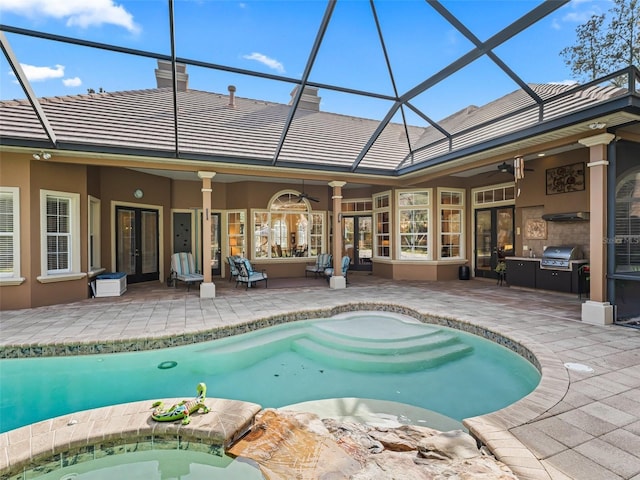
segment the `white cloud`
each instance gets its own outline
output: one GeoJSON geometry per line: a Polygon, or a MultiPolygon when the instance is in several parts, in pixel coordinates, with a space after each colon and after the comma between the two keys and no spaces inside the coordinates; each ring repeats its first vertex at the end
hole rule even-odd
{"type": "Polygon", "coordinates": [[[566,79],[568,80],[556,81],[547,82],[550,84],[559,85],[565,85],[570,86],[579,84],[578,83],[578,82],[574,80],[570,80],[566,79]]]}
{"type": "Polygon", "coordinates": [[[64,86],[69,87],[78,87],[82,85],[82,80],[78,77],[75,77],[71,78],[63,79],[63,82],[64,86]]]}
{"type": "Polygon", "coordinates": [[[54,78],[62,78],[64,75],[65,66],[61,65],[56,65],[54,68],[46,66],[42,67],[34,66],[26,64],[20,64],[28,80],[31,82],[45,81],[54,78]]]}
{"type": "Polygon", "coordinates": [[[281,74],[285,72],[284,67],[282,63],[274,59],[270,58],[260,53],[254,52],[249,55],[243,55],[243,58],[250,60],[254,60],[259,62],[276,71],[281,74]]]}
{"type": "Polygon", "coordinates": [[[113,0],[2,0],[0,11],[10,12],[16,14],[34,18],[50,17],[57,19],[66,19],[67,26],[78,26],[85,29],[91,27],[107,24],[111,24],[122,27],[133,33],[138,33],[142,28],[134,22],[133,17],[122,5],[116,5],[113,0]]]}
{"type": "Polygon", "coordinates": [[[594,15],[599,15],[603,13],[602,7],[603,3],[602,1],[585,0],[573,0],[570,4],[570,11],[561,18],[563,22],[579,24],[584,24],[594,15]]]}

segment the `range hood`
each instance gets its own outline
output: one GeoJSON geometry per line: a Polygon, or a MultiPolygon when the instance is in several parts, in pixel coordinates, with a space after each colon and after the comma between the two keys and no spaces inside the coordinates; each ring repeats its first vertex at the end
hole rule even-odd
{"type": "Polygon", "coordinates": [[[563,221],[588,221],[590,217],[589,216],[589,212],[568,212],[566,213],[557,213],[543,214],[541,219],[548,221],[562,222],[563,221]]]}

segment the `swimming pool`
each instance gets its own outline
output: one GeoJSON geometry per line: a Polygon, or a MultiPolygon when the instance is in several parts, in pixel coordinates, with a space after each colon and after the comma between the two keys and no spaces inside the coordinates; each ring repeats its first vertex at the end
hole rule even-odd
{"type": "Polygon", "coordinates": [[[264,407],[278,407],[318,399],[353,397],[377,399],[403,403],[427,409],[457,420],[498,410],[522,398],[537,386],[541,375],[532,364],[510,350],[485,339],[456,330],[422,323],[399,315],[377,312],[357,312],[329,318],[294,322],[209,342],[159,350],[103,355],[0,360],[0,431],[6,431],[41,420],[81,410],[134,401],[173,397],[191,398],[197,383],[207,383],[209,397],[236,399],[260,404],[264,407]]]}

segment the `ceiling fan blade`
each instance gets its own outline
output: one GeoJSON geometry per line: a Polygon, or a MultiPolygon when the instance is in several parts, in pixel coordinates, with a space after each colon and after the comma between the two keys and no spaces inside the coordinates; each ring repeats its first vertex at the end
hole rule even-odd
{"type": "Polygon", "coordinates": [[[306,198],[311,201],[315,202],[319,202],[319,199],[318,199],[314,197],[307,196],[306,198]]]}

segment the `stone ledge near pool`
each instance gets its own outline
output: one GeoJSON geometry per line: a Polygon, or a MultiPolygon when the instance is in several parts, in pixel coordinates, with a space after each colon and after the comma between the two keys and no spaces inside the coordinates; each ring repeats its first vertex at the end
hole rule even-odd
{"type": "MultiPolygon", "coordinates": [[[[126,452],[128,448],[150,443],[165,444],[170,443],[177,448],[220,454],[251,429],[255,416],[261,409],[261,405],[234,400],[207,398],[205,402],[210,409],[209,413],[195,413],[191,415],[191,424],[183,425],[179,422],[157,422],[151,419],[152,401],[140,401],[78,412],[43,421],[0,434],[0,479],[24,479],[24,471],[63,468],[66,462],[86,461],[109,454],[126,452]]],[[[162,400],[168,405],[180,402],[182,398],[162,400]]]]}

